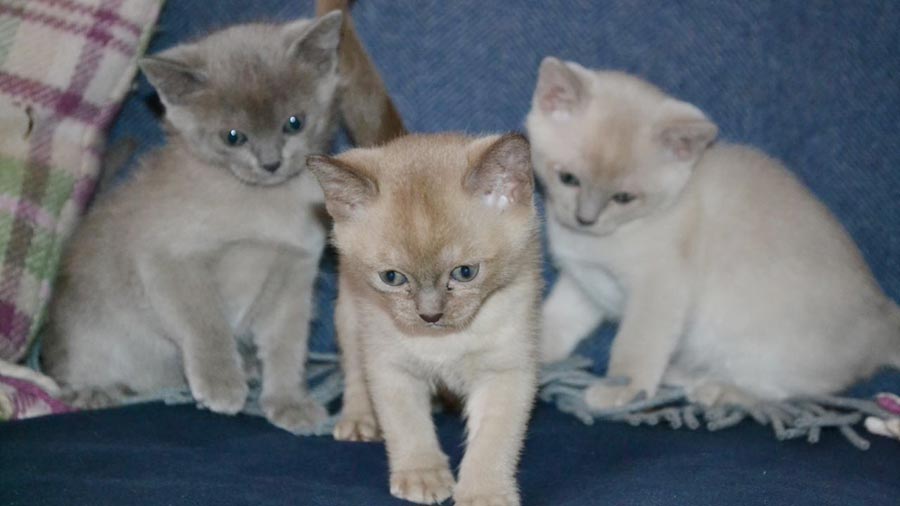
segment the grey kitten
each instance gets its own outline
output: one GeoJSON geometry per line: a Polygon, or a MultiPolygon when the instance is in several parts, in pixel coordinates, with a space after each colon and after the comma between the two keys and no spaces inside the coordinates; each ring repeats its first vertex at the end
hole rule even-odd
{"type": "Polygon", "coordinates": [[[262,367],[262,410],[273,424],[291,431],[303,431],[325,418],[326,410],[307,395],[303,382],[313,285],[326,234],[321,218],[322,191],[305,168],[306,155],[324,151],[336,128],[336,97],[339,91],[338,54],[342,14],[335,12],[316,20],[300,20],[282,25],[251,24],[232,27],[141,61],[140,65],[165,104],[169,144],[145,159],[136,176],[108,196],[103,196],[87,216],[65,254],[44,342],[43,359],[47,371],[64,386],[75,405],[93,406],[117,403],[125,395],[188,385],[195,399],[217,413],[235,413],[243,407],[249,387],[236,341],[250,334],[262,367]]]}

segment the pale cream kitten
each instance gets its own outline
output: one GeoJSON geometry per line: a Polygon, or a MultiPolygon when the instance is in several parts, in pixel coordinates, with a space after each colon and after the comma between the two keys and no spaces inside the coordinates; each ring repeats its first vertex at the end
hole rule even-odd
{"type": "Polygon", "coordinates": [[[341,255],[337,325],[347,383],[342,418],[334,433],[338,440],[372,440],[383,431],[390,463],[390,491],[394,496],[420,503],[438,503],[452,495],[457,505],[519,505],[515,471],[536,387],[538,315],[541,288],[538,222],[533,201],[533,185],[528,142],[519,135],[491,136],[477,139],[447,134],[403,137],[380,148],[352,150],[336,158],[311,157],[308,164],[324,188],[327,209],[335,220],[334,241],[341,255]],[[455,487],[446,456],[439,446],[431,416],[430,399],[437,386],[444,386],[464,399],[468,431],[467,448],[455,487]]]}
{"type": "Polygon", "coordinates": [[[594,386],[585,393],[590,407],[601,408],[623,404],[642,391],[652,396],[661,383],[686,387],[693,399],[704,403],[752,401],[837,392],[886,365],[900,366],[900,309],[881,292],[851,239],[823,205],[779,163],[750,148],[714,142],[718,128],[696,107],[672,98],[638,78],[621,73],[590,70],[548,57],[542,64],[531,111],[527,119],[537,174],[546,188],[550,248],[561,275],[543,309],[542,360],[551,361],[565,357],[602,319],[622,319],[612,348],[608,375],[629,377],[632,383],[625,387],[594,386]]]}
{"type": "MultiPolygon", "coordinates": [[[[245,405],[249,385],[235,338],[251,338],[261,367],[261,409],[273,424],[294,432],[309,430],[325,419],[327,411],[307,394],[304,374],[315,277],[326,236],[321,188],[305,167],[307,154],[326,151],[337,125],[337,98],[342,88],[337,66],[342,14],[334,12],[316,20],[303,19],[281,25],[251,24],[231,27],[140,61],[141,67],[165,104],[169,143],[143,160],[143,166],[132,179],[100,198],[77,231],[65,253],[42,347],[44,368],[66,388],[68,400],[81,407],[97,407],[121,402],[126,396],[188,386],[195,399],[217,413],[235,413],[245,405]]],[[[353,129],[364,138],[387,138],[402,131],[402,124],[373,121],[353,129]]],[[[363,53],[353,61],[373,69],[363,53]]],[[[358,47],[351,26],[344,34],[358,47]]]]}

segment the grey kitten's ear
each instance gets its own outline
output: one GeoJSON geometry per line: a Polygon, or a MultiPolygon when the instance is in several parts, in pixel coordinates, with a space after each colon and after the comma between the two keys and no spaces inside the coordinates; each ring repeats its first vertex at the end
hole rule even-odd
{"type": "Polygon", "coordinates": [[[289,54],[293,57],[299,58],[324,70],[337,60],[337,49],[340,42],[342,21],[343,15],[340,11],[333,11],[312,21],[308,20],[303,20],[288,24],[283,28],[288,46],[289,54]]]}
{"type": "Polygon", "coordinates": [[[351,219],[378,196],[378,184],[364,172],[355,167],[336,158],[327,156],[313,155],[307,158],[307,166],[317,178],[325,194],[326,208],[335,221],[342,221],[351,219]]]}
{"type": "Polygon", "coordinates": [[[470,161],[474,161],[463,180],[463,188],[472,194],[480,196],[485,205],[501,210],[514,205],[532,205],[534,185],[529,142],[522,134],[507,134],[499,137],[495,136],[474,141],[471,150],[470,161]]]}
{"type": "Polygon", "coordinates": [[[538,79],[533,99],[533,104],[546,114],[557,112],[569,114],[575,112],[586,98],[586,87],[582,79],[567,63],[552,57],[545,57],[540,66],[538,79]]]}
{"type": "Polygon", "coordinates": [[[691,162],[697,160],[700,156],[715,139],[718,133],[718,127],[711,121],[696,107],[688,103],[674,100],[668,100],[662,104],[659,118],[656,123],[656,139],[667,153],[676,160],[684,162],[691,162]]]}
{"type": "Polygon", "coordinates": [[[173,53],[168,51],[159,56],[144,57],[138,61],[138,65],[159,94],[165,104],[181,105],[192,95],[205,89],[207,80],[205,72],[195,63],[190,61],[182,55],[183,51],[173,53]]]}

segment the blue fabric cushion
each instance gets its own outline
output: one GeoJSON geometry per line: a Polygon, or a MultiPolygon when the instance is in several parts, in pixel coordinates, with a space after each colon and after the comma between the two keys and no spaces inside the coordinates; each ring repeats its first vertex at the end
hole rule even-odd
{"type": "MultiPolygon", "coordinates": [[[[157,403],[112,410],[43,418],[0,425],[0,505],[225,505],[371,506],[412,504],[390,497],[383,444],[337,443],[328,438],[296,437],[273,427],[261,418],[217,415],[188,406],[168,407],[157,403]]],[[[749,423],[735,429],[711,433],[602,423],[589,427],[547,406],[540,406],[531,425],[519,475],[525,505],[579,506],[586,505],[835,505],[895,506],[900,495],[896,466],[900,453],[900,444],[881,438],[866,452],[855,450],[837,434],[825,434],[821,443],[811,446],[802,441],[778,442],[763,428],[749,423]]],[[[437,422],[443,447],[456,467],[462,454],[463,428],[457,418],[439,416],[437,422]]]]}

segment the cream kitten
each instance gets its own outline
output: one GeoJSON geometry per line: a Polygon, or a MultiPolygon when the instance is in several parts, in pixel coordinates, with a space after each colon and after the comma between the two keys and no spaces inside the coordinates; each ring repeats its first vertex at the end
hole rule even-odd
{"type": "Polygon", "coordinates": [[[291,431],[307,430],[326,418],[326,410],[306,394],[304,373],[314,280],[325,239],[321,188],[304,166],[307,154],[325,151],[337,125],[335,96],[338,91],[338,48],[342,15],[334,12],[317,20],[301,20],[283,25],[252,24],[232,27],[141,61],[141,66],[165,103],[169,144],[146,159],[134,178],[100,199],[85,219],[66,252],[44,340],[43,361],[48,373],[64,385],[76,405],[94,407],[118,402],[125,395],[188,385],[195,399],[217,413],[235,413],[243,407],[249,389],[235,339],[251,335],[262,367],[261,407],[271,423],[291,431]]]}
{"type": "Polygon", "coordinates": [[[438,503],[452,495],[457,505],[519,505],[515,471],[536,387],[538,311],[541,288],[539,243],[528,142],[518,134],[474,139],[456,135],[407,136],[377,149],[355,149],[336,158],[311,157],[308,164],[324,188],[327,209],[335,220],[334,241],[341,255],[340,288],[336,320],[346,376],[345,407],[334,437],[346,440],[372,440],[383,430],[390,464],[390,491],[394,496],[420,503],[438,503]],[[430,399],[437,386],[444,386],[464,398],[468,427],[468,443],[456,487],[445,455],[439,446],[431,417],[430,399]]]}
{"type": "Polygon", "coordinates": [[[698,108],[672,98],[638,78],[615,72],[593,71],[548,57],[542,64],[532,109],[527,119],[537,174],[546,189],[550,246],[561,275],[545,304],[541,353],[544,361],[561,360],[603,319],[622,319],[611,352],[608,375],[630,377],[629,386],[611,387],[598,384],[588,390],[585,398],[594,409],[624,404],[642,391],[652,396],[662,382],[686,387],[693,399],[703,403],[744,402],[837,392],[886,365],[900,366],[900,311],[880,290],[854,244],[832,215],[782,165],[751,148],[713,143],[718,129],[698,108]]]}

